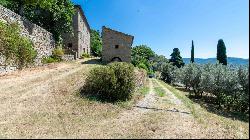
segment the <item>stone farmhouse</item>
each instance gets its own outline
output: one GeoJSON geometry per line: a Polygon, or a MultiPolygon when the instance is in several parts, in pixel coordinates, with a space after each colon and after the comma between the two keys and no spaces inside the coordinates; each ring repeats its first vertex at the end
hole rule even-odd
{"type": "Polygon", "coordinates": [[[87,53],[90,54],[90,32],[91,30],[87,20],[83,11],[80,5],[76,5],[74,6],[75,10],[75,14],[73,17],[73,34],[67,33],[63,36],[64,42],[64,48],[72,54],[73,53],[75,57],[75,59],[80,58],[83,53],[87,53]]]}
{"type": "Polygon", "coordinates": [[[110,62],[115,61],[122,62],[126,62],[130,63],[131,61],[131,48],[133,43],[134,37],[130,35],[124,34],[124,33],[113,30],[104,26],[103,25],[102,32],[102,39],[103,43],[102,52],[102,61],[105,62],[110,62]]]}

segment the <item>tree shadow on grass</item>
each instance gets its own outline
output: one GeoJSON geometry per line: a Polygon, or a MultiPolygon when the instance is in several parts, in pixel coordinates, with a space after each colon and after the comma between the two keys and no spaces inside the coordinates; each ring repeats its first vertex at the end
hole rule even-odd
{"type": "Polygon", "coordinates": [[[120,101],[114,101],[107,98],[102,97],[97,95],[98,94],[90,94],[88,90],[86,90],[87,88],[85,84],[80,90],[79,94],[80,98],[84,98],[89,100],[90,101],[98,102],[102,103],[106,104],[104,103],[109,103],[114,104],[120,101]]]}
{"type": "Polygon", "coordinates": [[[190,92],[190,90],[183,87],[176,86],[175,88],[179,90],[179,91],[186,92],[190,92]]]}
{"type": "Polygon", "coordinates": [[[98,64],[103,65],[102,61],[100,59],[96,58],[94,59],[90,59],[86,61],[80,63],[83,64],[98,64]]]}
{"type": "Polygon", "coordinates": [[[200,104],[202,108],[206,109],[207,111],[224,117],[234,119],[232,120],[237,120],[245,122],[249,122],[249,114],[246,114],[241,112],[229,111],[222,107],[218,107],[220,106],[215,104],[216,100],[216,98],[215,97],[208,94],[205,95],[201,97],[203,98],[198,99],[193,95],[185,95],[194,102],[200,104]]]}
{"type": "Polygon", "coordinates": [[[175,86],[176,89],[185,93],[186,93],[185,96],[194,102],[201,105],[201,107],[205,109],[209,112],[228,118],[230,118],[234,120],[239,120],[245,122],[249,122],[249,114],[243,113],[241,112],[229,111],[222,107],[219,107],[219,105],[216,105],[216,97],[211,95],[212,94],[207,93],[203,93],[203,96],[200,98],[198,98],[193,95],[193,91],[189,89],[185,89],[185,87],[177,86],[175,86]]]}

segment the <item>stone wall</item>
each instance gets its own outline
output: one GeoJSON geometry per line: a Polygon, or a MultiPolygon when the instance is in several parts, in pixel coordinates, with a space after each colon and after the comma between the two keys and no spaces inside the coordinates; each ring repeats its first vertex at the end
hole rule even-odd
{"type": "Polygon", "coordinates": [[[67,55],[63,55],[62,58],[64,61],[73,61],[75,57],[74,55],[66,54],[67,55]]]}
{"type": "Polygon", "coordinates": [[[134,72],[135,74],[135,81],[136,87],[140,87],[144,86],[144,85],[146,81],[147,75],[147,71],[143,69],[135,68],[134,72]]]}
{"type": "Polygon", "coordinates": [[[102,54],[102,61],[107,62],[109,62],[116,59],[116,60],[130,63],[131,61],[131,49],[134,37],[117,31],[104,27],[103,26],[102,33],[102,39],[103,43],[102,54]]]}
{"type": "Polygon", "coordinates": [[[15,71],[18,69],[14,66],[0,66],[0,75],[3,75],[9,72],[15,71]]]}
{"type": "MultiPolygon", "coordinates": [[[[7,23],[18,23],[21,29],[21,34],[24,36],[28,37],[32,42],[34,47],[38,54],[36,59],[35,60],[35,65],[40,65],[42,64],[41,61],[43,57],[46,57],[52,55],[52,51],[55,47],[55,42],[52,34],[44,29],[37,25],[32,23],[23,17],[0,5],[0,20],[7,23]]],[[[0,62],[0,65],[4,65],[3,63],[1,64],[0,62]]],[[[0,61],[1,63],[1,58],[0,61]]]]}

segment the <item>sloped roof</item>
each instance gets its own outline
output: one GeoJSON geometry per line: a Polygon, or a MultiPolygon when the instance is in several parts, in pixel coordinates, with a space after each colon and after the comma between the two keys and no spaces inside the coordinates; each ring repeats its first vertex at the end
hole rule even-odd
{"type": "Polygon", "coordinates": [[[83,10],[80,5],[74,5],[75,8],[79,8],[80,10],[80,12],[86,22],[87,26],[87,27],[89,30],[90,32],[91,30],[91,29],[88,22],[83,10]]]}
{"type": "Polygon", "coordinates": [[[126,33],[121,32],[108,28],[104,26],[103,25],[102,29],[106,29],[113,32],[124,35],[125,36],[131,37],[132,38],[131,43],[131,47],[133,44],[134,40],[134,36],[128,34],[124,34],[126,33]]]}
{"type": "Polygon", "coordinates": [[[132,37],[134,40],[134,36],[121,32],[114,30],[105,26],[102,27],[111,31],[116,32],[120,34],[122,34],[126,36],[132,37]]]}

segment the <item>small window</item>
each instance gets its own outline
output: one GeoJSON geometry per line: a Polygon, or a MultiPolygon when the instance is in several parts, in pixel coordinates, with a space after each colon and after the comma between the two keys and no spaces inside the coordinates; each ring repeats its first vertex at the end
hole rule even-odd
{"type": "Polygon", "coordinates": [[[72,43],[68,43],[68,48],[72,48],[73,44],[72,46],[72,43]]]}
{"type": "Polygon", "coordinates": [[[115,45],[115,48],[118,49],[119,47],[119,45],[115,45]]]}

